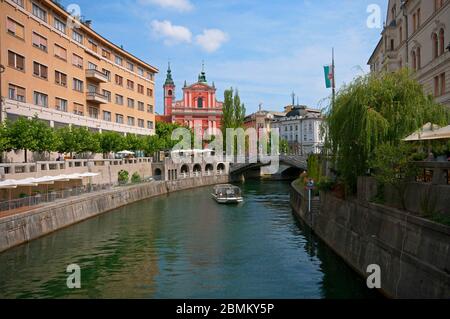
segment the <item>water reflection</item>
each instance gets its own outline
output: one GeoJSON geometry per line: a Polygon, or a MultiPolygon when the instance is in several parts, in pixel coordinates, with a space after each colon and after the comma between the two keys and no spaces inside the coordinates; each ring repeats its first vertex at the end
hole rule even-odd
{"type": "Polygon", "coordinates": [[[285,183],[253,181],[242,186],[246,202],[237,206],[220,206],[210,198],[210,188],[203,188],[144,201],[89,220],[6,252],[0,255],[0,297],[5,298],[277,298],[353,298],[378,297],[366,288],[363,281],[332,252],[295,219],[289,206],[289,185],[285,183]],[[65,286],[67,275],[64,270],[71,263],[79,264],[82,270],[82,289],[70,290],[65,286]]]}

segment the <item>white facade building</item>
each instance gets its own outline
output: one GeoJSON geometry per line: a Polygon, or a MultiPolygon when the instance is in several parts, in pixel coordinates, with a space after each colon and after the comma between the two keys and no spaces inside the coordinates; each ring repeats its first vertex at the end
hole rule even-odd
{"type": "Polygon", "coordinates": [[[291,111],[287,113],[285,117],[275,119],[272,123],[272,128],[278,128],[280,133],[280,138],[287,141],[290,146],[290,150],[293,154],[300,155],[315,153],[319,153],[324,145],[324,138],[321,133],[321,129],[324,121],[321,111],[307,108],[306,106],[295,106],[291,111]]]}

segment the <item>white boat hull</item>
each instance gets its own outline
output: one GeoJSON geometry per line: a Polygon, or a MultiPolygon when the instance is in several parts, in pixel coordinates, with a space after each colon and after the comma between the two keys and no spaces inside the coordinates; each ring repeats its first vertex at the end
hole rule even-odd
{"type": "Polygon", "coordinates": [[[218,195],[212,194],[212,197],[220,204],[237,204],[243,202],[243,198],[241,197],[227,197],[229,198],[221,197],[216,196],[218,195]]]}

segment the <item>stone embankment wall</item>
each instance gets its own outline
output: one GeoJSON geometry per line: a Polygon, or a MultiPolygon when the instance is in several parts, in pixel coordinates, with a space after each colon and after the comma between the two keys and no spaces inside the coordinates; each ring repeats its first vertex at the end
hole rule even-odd
{"type": "Polygon", "coordinates": [[[441,298],[450,299],[450,228],[403,212],[395,209],[361,200],[342,200],[328,193],[321,193],[320,198],[313,199],[312,213],[308,213],[308,206],[306,194],[292,183],[291,204],[298,216],[311,227],[320,238],[353,268],[364,277],[368,277],[367,266],[374,264],[380,265],[381,271],[381,292],[390,298],[441,298]]]}
{"type": "Polygon", "coordinates": [[[228,182],[228,176],[224,175],[222,176],[207,176],[168,182],[154,182],[125,187],[116,188],[112,190],[83,195],[79,197],[62,201],[31,210],[23,213],[15,214],[11,216],[0,218],[0,252],[63,228],[87,219],[132,203],[142,200],[176,191],[228,182]]]}

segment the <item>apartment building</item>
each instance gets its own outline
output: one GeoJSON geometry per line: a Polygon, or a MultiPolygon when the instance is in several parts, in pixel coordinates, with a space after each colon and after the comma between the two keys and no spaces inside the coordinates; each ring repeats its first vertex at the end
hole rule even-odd
{"type": "Polygon", "coordinates": [[[60,4],[54,1],[44,0],[0,0],[0,63],[5,67],[1,77],[1,92],[4,99],[1,112],[1,119],[9,118],[13,120],[19,116],[32,117],[36,115],[56,128],[70,125],[87,127],[96,131],[112,131],[145,135],[154,134],[155,127],[154,100],[154,82],[158,69],[140,59],[104,38],[93,30],[90,22],[76,23],[60,4]]]}
{"type": "Polygon", "coordinates": [[[389,71],[395,71],[403,67],[408,67],[413,70],[416,78],[423,85],[425,92],[433,95],[438,102],[450,107],[450,0],[390,0],[388,4],[388,11],[385,25],[379,42],[368,62],[372,72],[389,71]]]}

